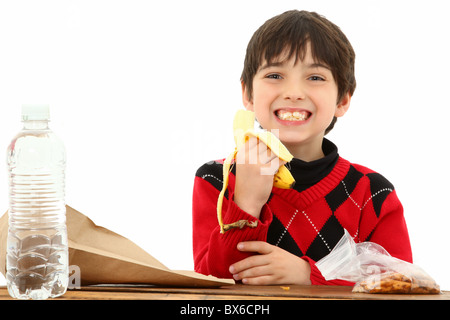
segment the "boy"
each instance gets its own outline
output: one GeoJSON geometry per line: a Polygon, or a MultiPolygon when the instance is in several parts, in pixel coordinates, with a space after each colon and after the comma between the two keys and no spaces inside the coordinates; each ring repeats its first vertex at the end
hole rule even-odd
{"type": "Polygon", "coordinates": [[[256,227],[245,227],[220,234],[216,214],[217,197],[222,187],[222,161],[208,163],[199,168],[196,174],[193,197],[193,247],[195,268],[197,272],[240,281],[245,284],[261,285],[280,284],[320,284],[353,285],[343,280],[326,281],[314,264],[330,252],[342,236],[345,228],[356,242],[373,241],[383,246],[393,256],[412,263],[412,255],[408,233],[403,214],[403,209],[392,184],[381,175],[365,167],[351,163],[339,156],[335,145],[324,137],[333,127],[338,117],[342,117],[348,109],[356,84],[354,73],[354,51],[346,37],[337,26],[316,13],[292,10],[266,21],[254,34],[248,45],[241,81],[243,102],[247,110],[254,111],[261,128],[277,131],[281,141],[295,157],[287,166],[296,181],[292,190],[273,187],[273,175],[261,174],[261,169],[270,167],[273,161],[280,161],[263,143],[252,137],[238,152],[223,205],[223,223],[228,224],[239,220],[258,221],[256,227]],[[256,164],[249,161],[249,155],[257,154],[256,164]]]}

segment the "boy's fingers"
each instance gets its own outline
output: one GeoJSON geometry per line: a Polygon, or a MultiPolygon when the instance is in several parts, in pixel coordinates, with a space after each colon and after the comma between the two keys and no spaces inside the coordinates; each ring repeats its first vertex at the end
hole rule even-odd
{"type": "Polygon", "coordinates": [[[259,141],[258,146],[258,148],[260,163],[265,164],[269,163],[270,162],[274,159],[277,158],[276,154],[272,152],[272,150],[266,146],[263,142],[259,141]]]}
{"type": "Polygon", "coordinates": [[[264,275],[266,276],[261,276],[249,278],[243,278],[242,281],[244,284],[251,285],[267,285],[274,284],[272,275],[264,275]]]}
{"type": "Polygon", "coordinates": [[[273,156],[275,157],[273,158],[263,166],[261,168],[261,175],[271,175],[271,176],[275,175],[278,171],[282,163],[282,162],[277,156],[273,156]]]}
{"type": "Polygon", "coordinates": [[[246,241],[244,242],[240,242],[237,246],[238,250],[245,252],[256,252],[261,254],[259,255],[254,255],[237,262],[230,266],[229,270],[233,275],[247,269],[267,264],[267,259],[264,255],[272,252],[272,246],[264,241],[246,241]]]}
{"type": "Polygon", "coordinates": [[[254,255],[241,260],[235,263],[229,267],[229,269],[230,273],[234,274],[238,274],[243,272],[246,270],[254,268],[259,266],[263,266],[268,264],[268,261],[264,255],[254,255]]]}
{"type": "Polygon", "coordinates": [[[233,274],[233,278],[236,280],[240,280],[258,277],[271,275],[272,274],[271,269],[268,265],[260,265],[249,268],[248,268],[238,273],[233,274]]]}
{"type": "Polygon", "coordinates": [[[238,151],[236,158],[236,162],[239,164],[246,164],[244,163],[256,164],[257,156],[257,148],[258,140],[254,137],[250,137],[248,141],[243,145],[242,145],[238,151]]]}
{"type": "Polygon", "coordinates": [[[252,136],[238,151],[236,158],[236,164],[256,164],[260,165],[260,175],[275,175],[281,165],[284,165],[286,162],[278,158],[276,154],[262,142],[257,138],[252,136]]]}
{"type": "Polygon", "coordinates": [[[256,252],[262,254],[268,254],[272,252],[273,250],[271,245],[266,242],[262,241],[246,241],[244,242],[240,242],[237,246],[238,250],[245,252],[256,252]]]}
{"type": "Polygon", "coordinates": [[[250,136],[247,142],[247,143],[250,149],[251,148],[252,148],[257,145],[259,140],[255,137],[254,136],[250,136]]]}

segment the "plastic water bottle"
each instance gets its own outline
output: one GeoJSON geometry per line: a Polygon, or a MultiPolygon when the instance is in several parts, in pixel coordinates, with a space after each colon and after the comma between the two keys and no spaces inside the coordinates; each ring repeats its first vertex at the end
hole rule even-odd
{"type": "Polygon", "coordinates": [[[9,228],[7,244],[7,270],[6,277],[9,294],[14,298],[23,299],[44,299],[56,297],[62,295],[66,292],[68,284],[68,246],[65,210],[65,170],[66,158],[64,145],[48,127],[49,117],[49,106],[31,105],[22,107],[23,129],[13,139],[7,151],[7,160],[9,175],[9,228]]]}

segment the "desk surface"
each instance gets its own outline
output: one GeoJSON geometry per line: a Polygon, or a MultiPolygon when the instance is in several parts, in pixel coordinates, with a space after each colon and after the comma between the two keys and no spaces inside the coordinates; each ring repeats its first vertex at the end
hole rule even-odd
{"type": "MultiPolygon", "coordinates": [[[[314,299],[360,300],[450,300],[450,291],[444,291],[440,294],[436,295],[422,295],[418,294],[414,295],[398,294],[374,294],[352,293],[352,287],[336,286],[252,286],[236,284],[217,288],[166,288],[146,286],[90,286],[79,289],[68,290],[62,297],[56,298],[63,300],[182,300],[186,299],[191,300],[285,300],[295,299],[297,300],[314,299]]],[[[6,300],[11,299],[5,286],[0,287],[0,300],[6,300]]]]}

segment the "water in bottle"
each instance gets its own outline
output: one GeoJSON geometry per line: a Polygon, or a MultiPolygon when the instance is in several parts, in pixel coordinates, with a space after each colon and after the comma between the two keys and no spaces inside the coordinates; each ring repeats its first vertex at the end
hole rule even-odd
{"type": "Polygon", "coordinates": [[[7,244],[7,270],[6,277],[9,294],[14,298],[23,299],[44,299],[56,297],[65,293],[68,285],[68,246],[65,211],[65,170],[66,158],[64,145],[49,128],[49,106],[33,106],[22,106],[23,129],[13,139],[7,150],[7,161],[9,176],[9,228],[7,244]]]}

